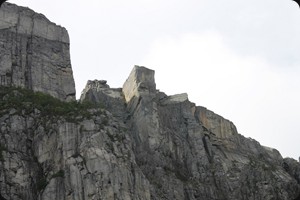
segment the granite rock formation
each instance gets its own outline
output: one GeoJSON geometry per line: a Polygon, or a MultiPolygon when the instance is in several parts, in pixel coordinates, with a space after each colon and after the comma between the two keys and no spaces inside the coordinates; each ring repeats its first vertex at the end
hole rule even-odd
{"type": "Polygon", "coordinates": [[[75,100],[75,85],[72,73],[69,48],[69,37],[66,29],[51,22],[44,16],[33,11],[27,8],[21,7],[8,3],[4,3],[0,10],[0,85],[5,86],[17,86],[47,93],[62,100],[75,100]]]}
{"type": "MultiPolygon", "coordinates": [[[[10,65],[5,62],[0,63],[0,71],[5,78],[0,90],[0,200],[7,200],[132,200],[184,199],[189,200],[300,200],[300,163],[292,158],[283,158],[277,150],[262,146],[256,141],[239,134],[234,124],[204,107],[198,106],[189,101],[187,94],[168,95],[156,89],[154,71],[144,67],[135,66],[122,88],[110,88],[105,80],[88,81],[79,101],[64,101],[74,99],[69,91],[60,88],[71,88],[73,83],[57,82],[48,92],[48,77],[34,77],[38,81],[28,80],[26,72],[28,65],[10,65]],[[18,88],[12,86],[22,86],[18,88]]],[[[17,51],[18,64],[22,64],[24,59],[29,62],[24,56],[43,55],[45,60],[41,62],[54,67],[49,69],[58,80],[62,79],[61,69],[66,63],[64,50],[68,49],[68,41],[61,32],[63,28],[58,27],[48,36],[39,32],[53,23],[47,22],[40,26],[38,33],[31,32],[31,37],[36,38],[39,49],[34,49],[27,55],[29,47],[17,51]],[[54,43],[63,50],[52,52],[54,43]],[[47,56],[56,54],[49,65],[47,56]],[[39,43],[41,39],[45,43],[39,43]]],[[[30,15],[45,18],[29,10],[6,3],[0,14],[7,13],[31,13],[30,15]]],[[[12,35],[22,41],[27,41],[27,34],[9,28],[0,30],[1,37],[12,35]]],[[[2,39],[2,47],[17,45],[10,49],[21,48],[15,38],[9,41],[2,39]]],[[[43,76],[34,61],[29,70],[37,76],[43,76]]],[[[11,61],[5,55],[12,52],[3,48],[0,52],[1,60],[11,61]]],[[[70,72],[63,74],[73,80],[71,66],[67,65],[70,72]]]]}
{"type": "Polygon", "coordinates": [[[241,199],[249,200],[266,199],[295,199],[299,197],[300,189],[299,180],[299,163],[292,159],[283,159],[277,150],[262,146],[255,140],[246,138],[239,134],[233,123],[205,108],[194,104],[188,100],[187,94],[180,94],[169,96],[157,90],[154,78],[154,71],[143,67],[135,66],[122,88],[122,92],[118,89],[114,89],[97,85],[97,81],[89,82],[83,92],[81,101],[89,100],[95,102],[101,103],[110,113],[114,113],[118,110],[126,111],[122,119],[127,128],[135,157],[136,162],[150,184],[150,199],[211,199],[215,200],[220,199],[236,200],[241,199]],[[110,98],[115,98],[115,100],[106,100],[110,98]]]}
{"type": "Polygon", "coordinates": [[[100,104],[107,110],[109,110],[114,116],[120,118],[121,120],[124,116],[125,111],[126,113],[126,108],[124,98],[124,96],[122,92],[122,88],[110,88],[110,87],[105,80],[95,80],[93,81],[88,81],[86,86],[82,92],[81,94],[80,101],[83,102],[87,100],[92,102],[96,102],[100,104]]]}

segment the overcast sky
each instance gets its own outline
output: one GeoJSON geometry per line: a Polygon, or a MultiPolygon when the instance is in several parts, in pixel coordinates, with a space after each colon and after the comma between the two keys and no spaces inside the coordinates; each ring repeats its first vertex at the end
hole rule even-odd
{"type": "Polygon", "coordinates": [[[66,27],[70,35],[72,64],[78,98],[88,79],[106,79],[111,87],[121,87],[128,76],[134,65],[141,65],[155,70],[157,88],[169,95],[186,92],[192,102],[207,108],[234,122],[239,132],[247,137],[255,138],[263,145],[273,147],[279,150],[284,157],[288,156],[297,159],[300,155],[300,131],[298,127],[300,118],[300,8],[293,0],[148,0],[13,0],[11,2],[28,7],[44,15],[56,24],[66,27]]]}

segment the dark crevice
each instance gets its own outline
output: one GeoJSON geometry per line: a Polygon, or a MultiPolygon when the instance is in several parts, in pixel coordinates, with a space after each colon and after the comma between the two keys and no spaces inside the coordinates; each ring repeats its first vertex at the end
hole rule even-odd
{"type": "Polygon", "coordinates": [[[26,50],[27,54],[26,52],[25,70],[25,75],[24,73],[25,79],[25,87],[29,89],[32,89],[32,74],[31,69],[32,71],[31,67],[32,59],[32,37],[28,37],[27,39],[26,50]]]}
{"type": "Polygon", "coordinates": [[[6,200],[8,199],[4,198],[0,193],[0,200],[6,200]]]}
{"type": "Polygon", "coordinates": [[[204,135],[202,139],[204,146],[209,162],[211,163],[212,161],[213,156],[210,148],[208,143],[209,137],[210,136],[205,135],[205,137],[204,135]]]}

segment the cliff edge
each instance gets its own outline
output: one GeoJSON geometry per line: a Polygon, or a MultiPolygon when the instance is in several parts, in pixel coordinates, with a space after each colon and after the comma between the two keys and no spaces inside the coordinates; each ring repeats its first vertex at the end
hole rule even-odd
{"type": "Polygon", "coordinates": [[[44,92],[62,100],[70,101],[75,99],[75,85],[72,72],[69,48],[69,37],[65,28],[58,26],[47,19],[44,15],[36,13],[28,8],[21,7],[8,3],[4,3],[0,10],[0,85],[5,86],[11,86],[27,88],[36,91],[44,92]]]}
{"type": "Polygon", "coordinates": [[[300,165],[298,161],[288,158],[283,158],[277,150],[260,145],[257,141],[240,135],[232,122],[209,110],[190,101],[187,94],[167,95],[156,88],[154,71],[145,67],[135,66],[122,88],[111,88],[105,80],[88,81],[79,101],[75,101],[75,89],[69,57],[69,40],[66,30],[50,22],[44,16],[27,9],[6,2],[0,10],[0,72],[1,76],[0,93],[0,200],[9,200],[151,200],[171,199],[184,200],[300,200],[300,165]]]}
{"type": "Polygon", "coordinates": [[[100,103],[112,114],[121,108],[124,114],[122,120],[129,131],[128,136],[131,141],[136,163],[145,176],[150,185],[150,199],[212,199],[216,200],[226,199],[230,200],[245,199],[249,200],[266,199],[298,199],[300,191],[299,178],[300,163],[292,159],[283,159],[277,150],[262,146],[255,140],[246,138],[239,134],[234,124],[230,121],[201,106],[196,105],[189,101],[187,93],[169,96],[156,89],[154,71],[143,67],[135,66],[123,86],[122,90],[118,90],[119,95],[114,95],[115,101],[104,101],[108,98],[114,98],[110,95],[117,90],[106,87],[95,87],[96,80],[88,83],[82,94],[81,101],[89,100],[100,103]]]}

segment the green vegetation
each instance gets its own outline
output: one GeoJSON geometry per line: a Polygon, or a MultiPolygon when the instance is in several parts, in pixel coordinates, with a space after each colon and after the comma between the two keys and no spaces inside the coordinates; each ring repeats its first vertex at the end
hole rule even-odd
{"type": "Polygon", "coordinates": [[[0,87],[0,113],[5,111],[5,110],[13,108],[17,110],[17,112],[28,114],[34,111],[34,109],[39,109],[41,117],[43,116],[47,116],[51,117],[56,116],[60,116],[64,117],[68,121],[77,121],[79,116],[80,117],[90,118],[92,115],[89,109],[97,108],[101,108],[100,105],[91,103],[92,102],[86,102],[82,103],[75,101],[68,102],[64,102],[47,94],[40,92],[34,92],[30,90],[21,88],[9,87],[0,87]]]}
{"type": "Polygon", "coordinates": [[[37,182],[36,184],[37,188],[38,193],[39,192],[45,189],[48,183],[45,177],[40,177],[37,182]]]}
{"type": "Polygon", "coordinates": [[[64,177],[64,170],[59,170],[58,172],[52,175],[52,178],[60,177],[64,177]]]}

